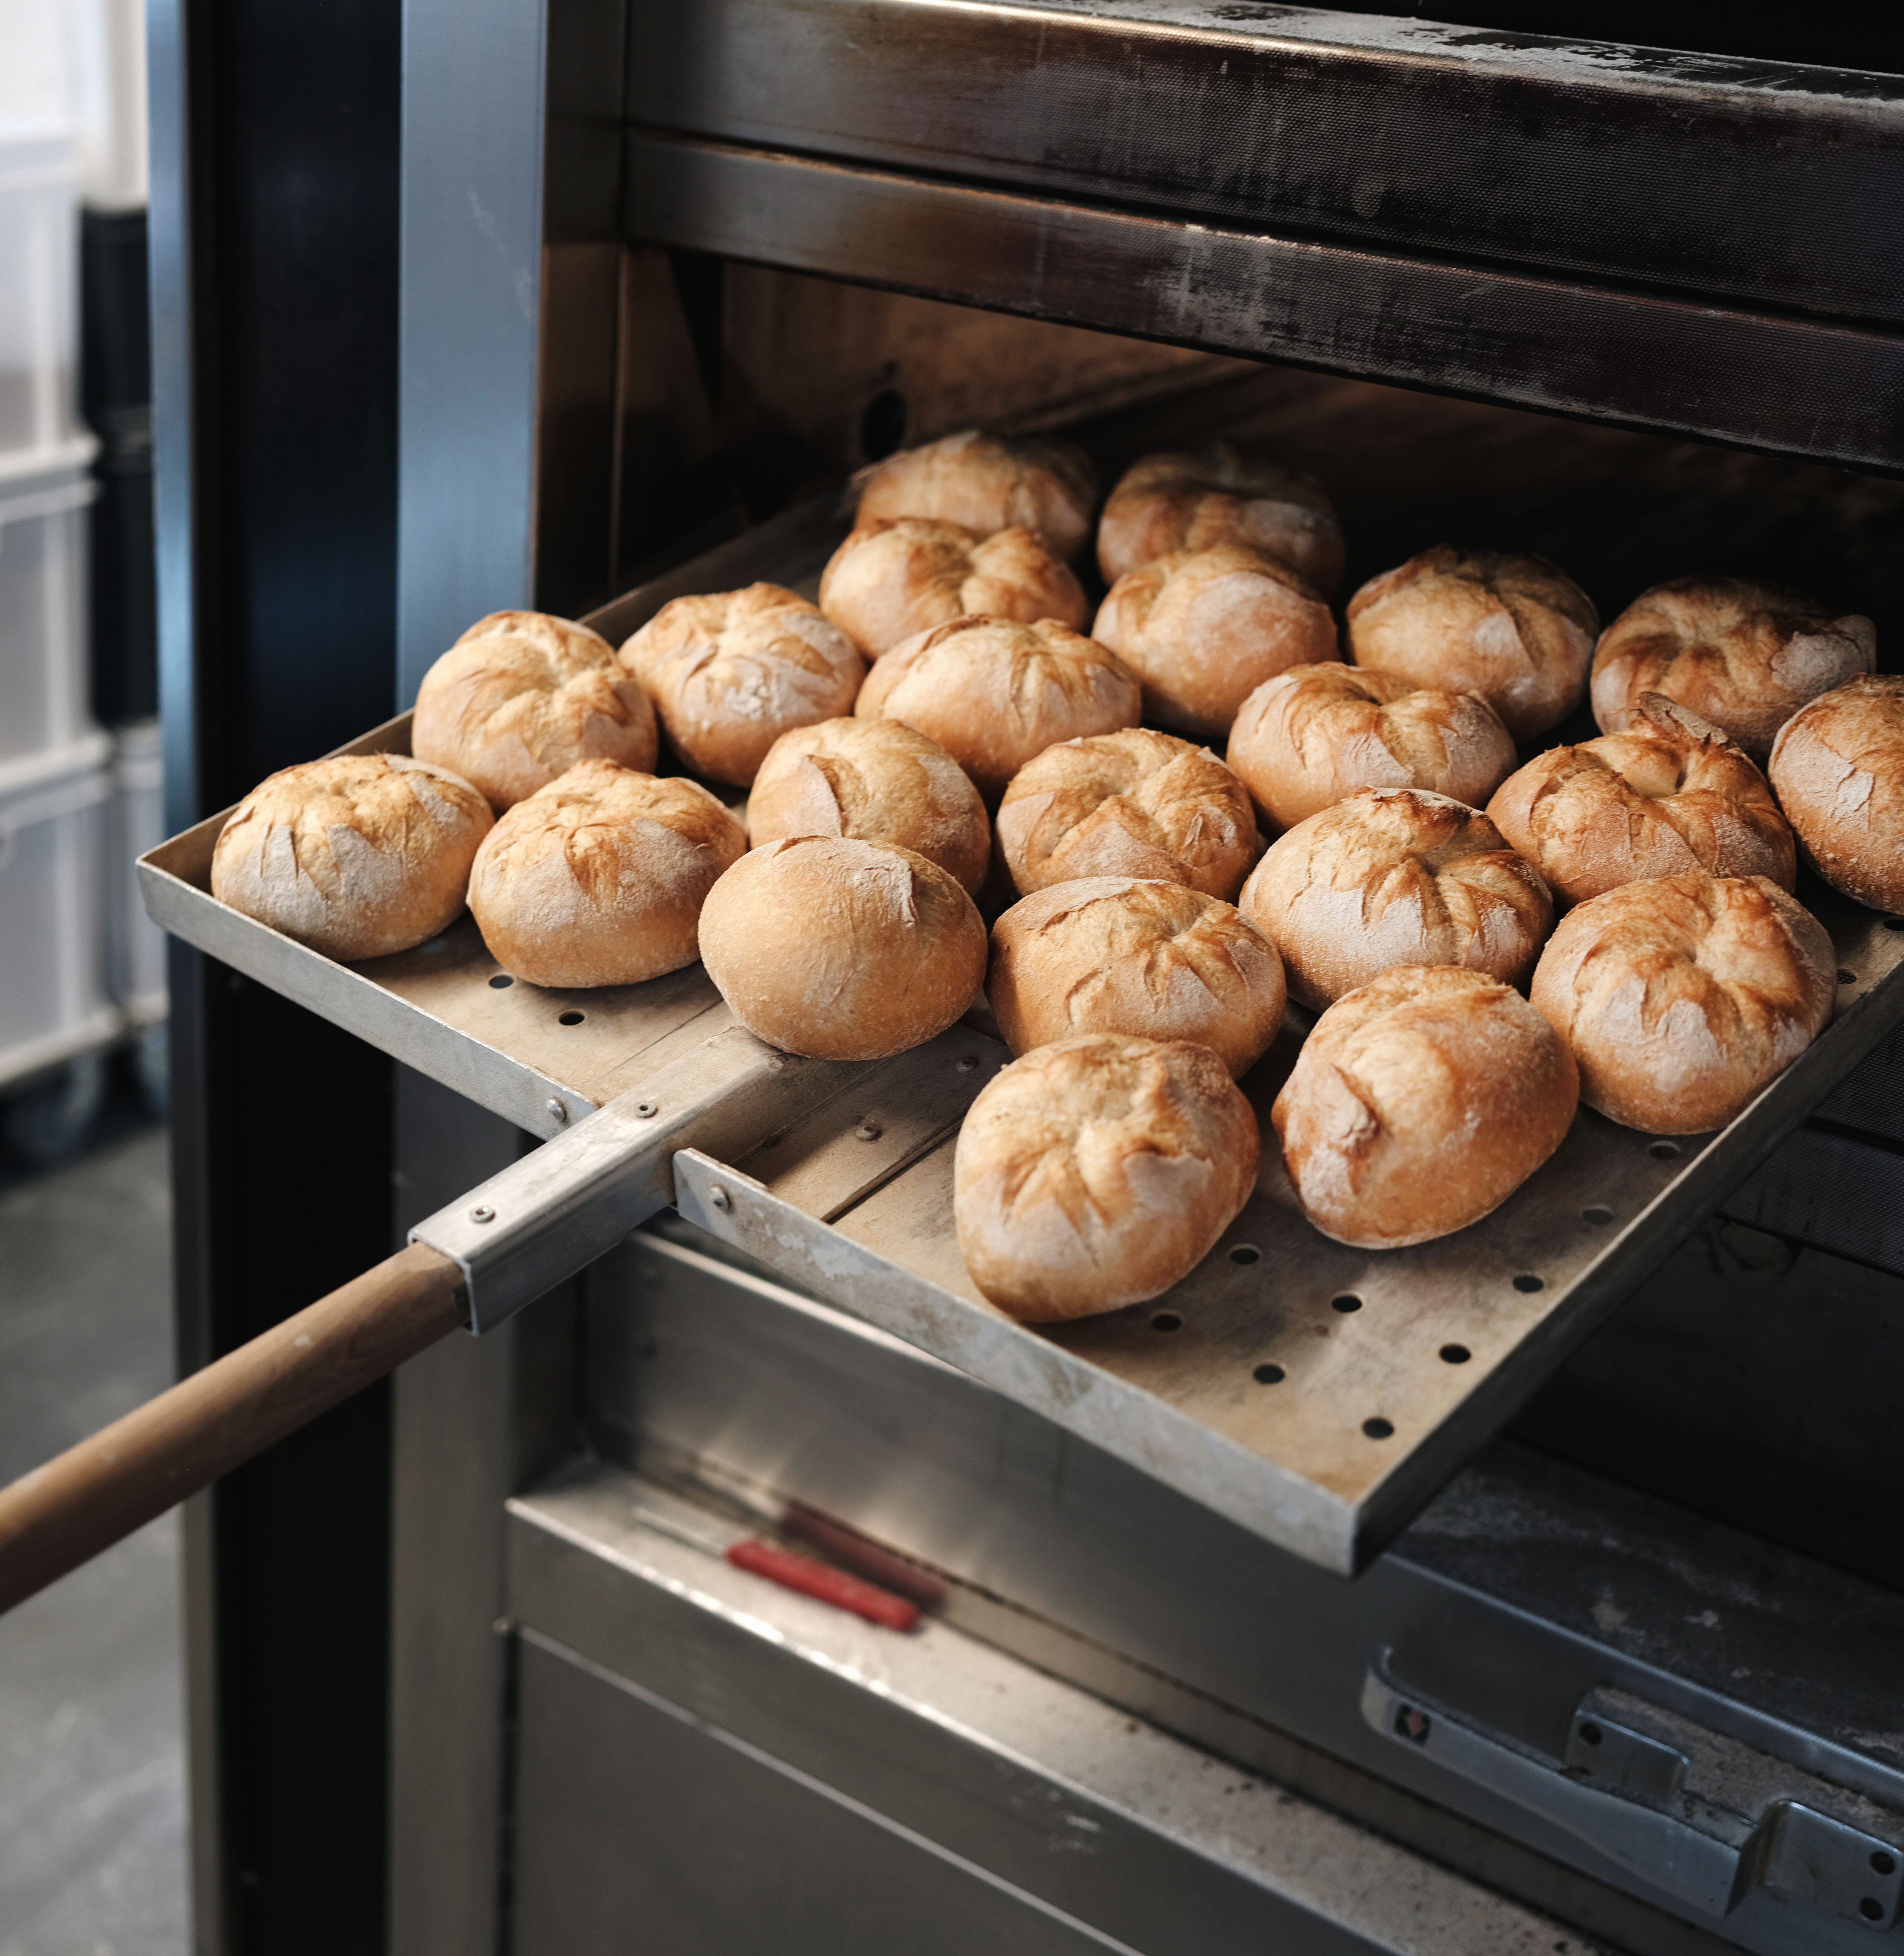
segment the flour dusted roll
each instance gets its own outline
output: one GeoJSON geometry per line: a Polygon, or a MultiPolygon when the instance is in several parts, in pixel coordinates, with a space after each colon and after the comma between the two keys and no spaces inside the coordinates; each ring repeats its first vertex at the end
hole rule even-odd
{"type": "Polygon", "coordinates": [[[1609,625],[1595,648],[1591,693],[1596,721],[1606,733],[1625,730],[1645,692],[1662,693],[1716,725],[1762,765],[1781,726],[1807,702],[1875,668],[1876,639],[1872,620],[1857,614],[1833,617],[1825,607],[1782,588],[1737,579],[1689,577],[1662,584],[1643,594],[1609,625]]]}
{"type": "Polygon", "coordinates": [[[613,648],[591,629],[565,620],[535,612],[506,611],[490,614],[472,626],[428,670],[418,690],[411,743],[415,758],[451,770],[476,786],[498,811],[533,793],[583,759],[602,759],[644,771],[654,765],[658,747],[653,711],[639,683],[617,664],[613,648]]]}
{"type": "Polygon", "coordinates": [[[920,517],[863,521],[838,547],[823,573],[819,596],[820,608],[870,661],[912,635],[963,615],[983,614],[1030,623],[1048,617],[1075,629],[1084,626],[1088,607],[1076,578],[1028,527],[1018,526],[986,535],[957,524],[920,517]]]}
{"type": "Polygon", "coordinates": [[[1365,583],[1350,601],[1347,616],[1353,657],[1358,665],[1403,679],[1413,686],[1479,693],[1489,702],[1516,740],[1532,738],[1556,725],[1574,708],[1584,693],[1598,623],[1595,607],[1577,585],[1553,565],[1539,557],[1437,547],[1365,583]]]}
{"type": "Polygon", "coordinates": [[[1148,718],[1210,738],[1226,736],[1245,699],[1261,683],[1291,667],[1337,656],[1335,620],[1314,587],[1294,570],[1257,552],[1228,544],[1168,554],[1127,573],[1112,587],[1097,614],[1092,635],[1124,659],[1140,678],[1148,718]]]}
{"type": "Polygon", "coordinates": [[[210,872],[213,893],[221,902],[330,957],[346,961],[380,957],[410,948],[445,929],[463,911],[471,864],[493,821],[488,801],[469,783],[448,771],[401,755],[380,753],[336,757],[298,765],[271,775],[245,798],[219,832],[210,872]]]}
{"type": "Polygon", "coordinates": [[[1170,552],[1236,545],[1259,553],[1293,569],[1326,598],[1340,587],[1347,553],[1341,528],[1332,503],[1320,483],[1262,448],[1220,440],[1189,450],[1161,452],[1142,457],[1121,477],[1105,507],[1098,531],[1098,562],[1107,584],[1170,552]]]}
{"type": "Polygon", "coordinates": [[[1695,872],[1628,884],[1580,905],[1561,921],[1542,957],[1530,989],[1531,1000],[1570,1045],[1580,1068],[1582,1099],[1620,1124],[1660,1135],[1703,1133],[1727,1125],[1808,1045],[1830,1017],[1836,989],[1836,958],[1824,928],[1792,897],[1765,877],[1719,878],[1695,872]]]}
{"type": "Polygon", "coordinates": [[[1192,1041],[1211,1048],[1236,1077],[1247,1071],[1269,1046],[1281,1023],[1286,995],[1280,960],[1273,946],[1230,904],[1175,882],[1095,876],[1045,888],[1007,909],[993,926],[986,997],[1013,1054],[1089,1033],[1192,1041]]]}
{"type": "Polygon", "coordinates": [[[1764,875],[1789,891],[1795,880],[1796,856],[1791,830],[1760,771],[1719,730],[1662,696],[1645,695],[1625,731],[1542,754],[1513,775],[1490,802],[1486,812],[1511,844],[1536,866],[1563,906],[1594,897],[1625,882],[1703,869],[1718,875],[1764,875]]]}
{"type": "Polygon", "coordinates": [[[1140,686],[1129,668],[1108,649],[1053,620],[1026,625],[982,617],[967,617],[937,627],[896,646],[876,664],[854,709],[857,717],[898,718],[925,734],[950,753],[989,800],[995,802],[1020,767],[1056,742],[1134,727],[1141,716],[1140,686]]]}
{"type": "Polygon", "coordinates": [[[1864,674],[1808,703],[1786,723],[1772,751],[1770,779],[1811,863],[1833,887],[1863,904],[1894,913],[1904,912],[1904,677],[1864,674]]]}
{"type": "Polygon", "coordinates": [[[1214,1244],[1252,1192],[1260,1144],[1254,1113],[1215,1054],[1198,1044],[1094,1035],[1040,1047],[1004,1069],[982,1090],[966,1115],[955,1150],[955,1216],[960,1251],[976,1287],[999,1308],[1025,1321],[1050,1321],[1088,1316],[1152,1298],[1187,1276],[1214,1244]]]}
{"type": "Polygon", "coordinates": [[[987,535],[1021,525],[1037,532],[1059,558],[1074,560],[1088,538],[1099,491],[1095,472],[1081,450],[1066,440],[1033,436],[1009,436],[983,430],[968,430],[895,455],[881,465],[864,485],[858,507],[858,522],[915,516],[949,522],[987,535]]]}
{"type": "Polygon", "coordinates": [[[1520,994],[1476,971],[1440,967],[1394,969],[1340,999],[1318,1018],[1271,1112],[1287,1170],[1309,1220],[1328,1237],[1360,1248],[1399,1248],[1439,1238],[1479,1220],[1498,1207],[1554,1153],[1570,1128],[1580,1095],[1577,1068],[1565,1042],[1520,994]]]}
{"type": "Polygon", "coordinates": [[[938,743],[898,720],[840,718],[783,734],[770,750],[754,781],[747,808],[750,832],[756,847],[804,834],[891,844],[913,850],[940,866],[976,897],[985,877],[990,853],[990,828],[982,800],[970,779],[938,743]]]}
{"type": "Polygon", "coordinates": [[[1409,680],[1381,672],[1332,661],[1299,665],[1260,686],[1243,703],[1230,734],[1227,762],[1245,783],[1258,807],[1279,828],[1290,828],[1363,788],[1420,788],[1479,807],[1514,767],[1514,743],[1498,715],[1479,693],[1416,687],[1409,680]]]}
{"type": "Polygon", "coordinates": [[[700,953],[709,973],[737,1018],[759,1037],[788,1052],[819,1058],[862,1060],[889,1057],[937,1036],[968,1011],[982,983],[987,954],[987,932],[971,898],[952,877],[923,857],[900,847],[847,838],[792,838],[753,850],[728,871],[711,891],[700,915],[700,953]]]}
{"type": "Polygon", "coordinates": [[[689,965],[698,957],[697,927],[702,904],[715,880],[747,851],[747,834],[731,812],[703,786],[680,777],[662,778],[589,760],[513,807],[500,819],[478,853],[469,883],[469,904],[488,948],[507,972],[525,982],[554,988],[582,988],[638,983],[689,965]]]}
{"type": "Polygon", "coordinates": [[[864,662],[846,636],[807,601],[776,585],[756,583],[737,592],[675,598],[623,645],[619,658],[652,699],[675,749],[693,771],[732,785],[748,786],[772,744],[785,732],[849,712],[864,674],[864,662]]]}
{"type": "Polygon", "coordinates": [[[1445,797],[1412,790],[1364,790],[1299,823],[1270,847],[1238,898],[1242,913],[1278,947],[1293,996],[1318,1010],[1394,967],[1446,965],[1467,967],[1511,985],[1524,982],[1552,923],[1552,900],[1541,879],[1485,816],[1445,797]]]}
{"type": "Polygon", "coordinates": [[[1255,862],[1257,828],[1247,794],[1238,779],[1205,748],[1148,728],[1132,727],[1049,746],[1015,774],[999,806],[997,828],[1000,853],[1021,894],[1081,877],[1116,875],[1177,881],[1220,899],[1233,898],[1255,862]]]}

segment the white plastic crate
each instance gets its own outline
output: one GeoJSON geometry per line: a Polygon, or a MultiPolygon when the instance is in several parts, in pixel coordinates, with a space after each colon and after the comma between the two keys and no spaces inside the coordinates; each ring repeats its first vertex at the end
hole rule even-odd
{"type": "Polygon", "coordinates": [[[115,736],[111,805],[106,832],[108,857],[102,887],[106,901],[106,937],[111,995],[131,1027],[143,1027],[163,1018],[167,1009],[166,939],[163,933],[147,916],[137,885],[135,859],[166,840],[159,725],[155,720],[122,728],[115,736]]]}
{"type": "Polygon", "coordinates": [[[44,124],[0,119],[0,453],[62,447],[77,434],[77,183],[74,144],[63,129],[44,124]]]}
{"type": "Polygon", "coordinates": [[[96,491],[87,469],[94,445],[89,438],[58,450],[15,456],[0,453],[0,764],[63,752],[87,737],[92,730],[87,706],[87,508],[96,491]]]}
{"type": "Polygon", "coordinates": [[[96,734],[65,749],[0,765],[0,1090],[69,1057],[108,1043],[117,1035],[122,1020],[106,997],[100,892],[104,825],[110,788],[109,742],[96,734]]]}

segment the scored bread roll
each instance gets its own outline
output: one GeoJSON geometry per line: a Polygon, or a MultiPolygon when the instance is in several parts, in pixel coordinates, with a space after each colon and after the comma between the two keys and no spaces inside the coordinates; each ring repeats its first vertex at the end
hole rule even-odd
{"type": "Polygon", "coordinates": [[[1646,692],[1662,693],[1716,724],[1762,765],[1782,724],[1806,702],[1874,668],[1876,642],[1873,621],[1858,614],[1833,618],[1822,606],[1781,588],[1737,579],[1691,577],[1666,582],[1641,595],[1609,625],[1599,641],[1593,661],[1592,699],[1596,721],[1605,733],[1625,730],[1646,692]]]}
{"type": "Polygon", "coordinates": [[[1514,743],[1495,711],[1479,693],[1416,687],[1404,678],[1333,661],[1296,666],[1261,686],[1242,703],[1230,733],[1226,759],[1267,817],[1278,827],[1288,828],[1362,788],[1418,787],[1478,807],[1514,768],[1514,743]]]}
{"type": "Polygon", "coordinates": [[[1057,743],[1028,762],[1012,778],[999,807],[996,828],[1000,853],[1020,894],[1078,878],[1110,875],[1173,880],[1224,900],[1233,898],[1255,860],[1256,828],[1249,798],[1240,782],[1205,748],[1147,728],[1131,727],[1113,733],[1057,743]]]}
{"type": "Polygon", "coordinates": [[[783,734],[769,751],[753,781],[747,805],[748,830],[755,847],[798,835],[823,835],[897,844],[936,862],[975,897],[984,880],[990,854],[990,828],[982,800],[970,779],[939,744],[898,720],[839,718],[783,734]]]}
{"type": "Polygon", "coordinates": [[[1628,882],[1702,869],[1719,875],[1764,875],[1789,891],[1795,881],[1796,858],[1791,829],[1760,771],[1717,728],[1659,694],[1644,695],[1625,731],[1545,752],[1513,775],[1492,798],[1486,812],[1512,847],[1535,866],[1563,908],[1628,882]]]}
{"type": "Polygon", "coordinates": [[[1053,620],[1026,624],[977,617],[957,619],[901,643],[875,664],[854,708],[856,717],[898,718],[926,735],[948,752],[993,803],[1025,763],[1056,742],[1135,726],[1141,716],[1140,687],[1134,674],[1107,648],[1053,620]]]}
{"type": "Polygon", "coordinates": [[[1391,968],[1405,966],[1461,966],[1511,985],[1524,982],[1553,922],[1552,899],[1541,879],[1485,816],[1443,796],[1410,790],[1363,790],[1299,824],[1272,845],[1242,888],[1238,907],[1282,954],[1291,995],[1318,1010],[1391,968]]]}
{"type": "Polygon", "coordinates": [[[1558,925],[1534,974],[1530,998],[1570,1046],[1580,1068],[1582,1099],[1616,1122],[1656,1134],[1697,1134],[1726,1126],[1807,1046],[1829,1018],[1836,991],[1836,958],[1824,928],[1791,896],[1765,877],[1718,878],[1699,872],[1627,884],[1577,907],[1558,925]]]}
{"type": "Polygon", "coordinates": [[[1112,587],[1097,616],[1092,636],[1123,658],[1139,677],[1148,718],[1211,738],[1226,735],[1244,701],[1260,684],[1293,666],[1337,657],[1335,620],[1314,588],[1296,572],[1255,551],[1227,544],[1166,555],[1126,574],[1112,587]]]}
{"type": "Polygon", "coordinates": [[[1074,560],[1087,539],[1099,489],[1095,472],[1082,450],[1063,440],[967,430],[892,456],[867,479],[858,503],[857,522],[915,516],[957,523],[985,535],[1021,525],[1035,532],[1059,558],[1074,560]]]}
{"type": "Polygon", "coordinates": [[[987,953],[987,932],[970,896],[946,871],[908,849],[851,839],[812,837],[788,838],[751,850],[716,882],[701,912],[699,941],[702,960],[725,1001],[747,1028],[770,1044],[804,1057],[862,1060],[895,1055],[938,1035],[968,1011],[982,983],[987,953]]]}
{"type": "Polygon", "coordinates": [[[1281,961],[1273,946],[1230,904],[1177,883],[1102,875],[1066,882],[1023,898],[999,916],[993,929],[986,997],[1012,1054],[1089,1033],[1186,1040],[1210,1047],[1235,1077],[1246,1072],[1270,1046],[1281,1023],[1286,996],[1281,961]]]}
{"type": "Polygon", "coordinates": [[[419,688],[412,723],[412,746],[416,759],[448,768],[475,785],[498,812],[539,789],[583,759],[603,759],[645,771],[655,765],[658,746],[653,711],[640,684],[617,663],[613,648],[589,628],[550,615],[504,610],[479,620],[431,666],[419,688]]]}
{"type": "Polygon", "coordinates": [[[484,796],[454,773],[403,755],[344,756],[302,764],[273,774],[245,798],[224,825],[214,847],[210,872],[212,894],[223,903],[333,959],[356,961],[409,949],[447,928],[463,910],[471,864],[494,819],[484,796]]]}
{"type": "Polygon", "coordinates": [[[1220,440],[1191,450],[1160,452],[1141,458],[1121,477],[1107,503],[1098,531],[1098,561],[1107,583],[1113,583],[1138,567],[1173,552],[1232,545],[1258,552],[1293,569],[1326,598],[1339,588],[1347,555],[1341,526],[1328,493],[1315,478],[1293,468],[1265,449],[1220,440]]]}
{"type": "Polygon", "coordinates": [[[782,587],[763,582],[731,592],[673,599],[623,645],[620,659],[652,698],[676,750],[693,771],[737,787],[750,784],[768,750],[783,732],[849,712],[864,677],[864,664],[850,640],[814,606],[782,587]]]}
{"type": "Polygon", "coordinates": [[[1191,1043],[1097,1035],[1039,1047],[1006,1068],[983,1088],[965,1116],[955,1150],[955,1218],[960,1251],[974,1285],[996,1306],[1025,1322],[1077,1318],[1148,1299],[1172,1286],[1196,1267],[1243,1205],[1255,1185],[1260,1144],[1254,1113],[1214,1052],[1191,1043]]]}
{"type": "Polygon", "coordinates": [[[747,851],[747,834],[734,815],[706,788],[684,778],[658,778],[600,761],[583,762],[504,815],[478,852],[469,882],[469,904],[486,945],[504,970],[526,983],[558,989],[635,983],[687,966],[698,957],[697,924],[703,900],[715,880],[747,851]]]}
{"type": "Polygon", "coordinates": [[[1442,967],[1394,969],[1340,999],[1318,1019],[1271,1112],[1290,1179],[1309,1222],[1332,1239],[1362,1248],[1400,1248],[1445,1235],[1490,1214],[1554,1153],[1570,1128],[1580,1095],[1577,1069],[1565,1043],[1518,992],[1476,971],[1442,967]]]}
{"type": "Polygon", "coordinates": [[[1077,629],[1085,623],[1088,607],[1077,579],[1030,528],[1018,525],[985,536],[959,525],[930,519],[910,517],[862,522],[838,548],[822,574],[819,607],[872,661],[909,636],[962,615],[983,614],[1028,623],[1049,617],[1077,629]]]}
{"type": "Polygon", "coordinates": [[[1809,861],[1831,886],[1864,904],[1894,913],[1904,912],[1904,677],[1867,674],[1854,679],[1802,707],[1782,727],[1770,755],[1770,777],[1809,861]]]}
{"type": "Polygon", "coordinates": [[[1353,657],[1356,664],[1404,679],[1415,686],[1479,693],[1489,701],[1516,740],[1532,738],[1556,725],[1577,705],[1584,691],[1598,620],[1595,607],[1578,586],[1555,566],[1536,556],[1461,550],[1435,547],[1363,585],[1350,601],[1346,615],[1353,657]]]}

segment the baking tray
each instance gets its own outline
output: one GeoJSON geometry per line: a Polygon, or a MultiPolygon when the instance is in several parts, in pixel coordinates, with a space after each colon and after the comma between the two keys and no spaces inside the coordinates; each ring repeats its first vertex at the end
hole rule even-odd
{"type": "MultiPolygon", "coordinates": [[[[1729,1128],[1709,1137],[1656,1140],[1583,1109],[1558,1154],[1493,1216],[1455,1235],[1405,1251],[1361,1251],[1329,1241],[1304,1221],[1271,1140],[1252,1199],[1196,1272],[1161,1298],[1065,1327],[1021,1327],[980,1299],[964,1271],[952,1227],[952,1143],[965,1106],[1009,1055],[969,1027],[857,1075],[840,1096],[732,1162],[677,1156],[677,1206],[687,1219],[785,1277],[946,1361],[1304,1559],[1345,1575],[1360,1568],[1632,1289],[1904,1018],[1904,919],[1880,917],[1811,882],[1798,892],[1832,935],[1841,980],[1834,1018],[1819,1039],[1729,1128]]],[[[509,981],[467,918],[415,951],[349,966],[334,962],[216,903],[208,893],[210,853],[228,810],[150,851],[137,866],[148,910],[164,929],[538,1136],[552,1136],[731,1027],[733,1018],[699,966],[640,986],[561,992],[509,981]]],[[[627,634],[671,595],[765,577],[808,588],[843,525],[825,497],[629,595],[589,620],[611,640],[627,634]]],[[[1263,1122],[1308,1021],[1293,1011],[1275,1049],[1243,1083],[1263,1122]]],[[[407,715],[341,751],[408,751],[407,715]]]]}

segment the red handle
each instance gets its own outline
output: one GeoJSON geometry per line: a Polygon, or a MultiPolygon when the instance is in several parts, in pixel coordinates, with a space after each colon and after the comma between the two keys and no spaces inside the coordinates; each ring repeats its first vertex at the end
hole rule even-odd
{"type": "Polygon", "coordinates": [[[919,1611],[910,1601],[836,1569],[757,1539],[747,1539],[732,1544],[725,1551],[725,1559],[735,1566],[886,1627],[902,1631],[911,1629],[918,1620],[919,1611]]]}

